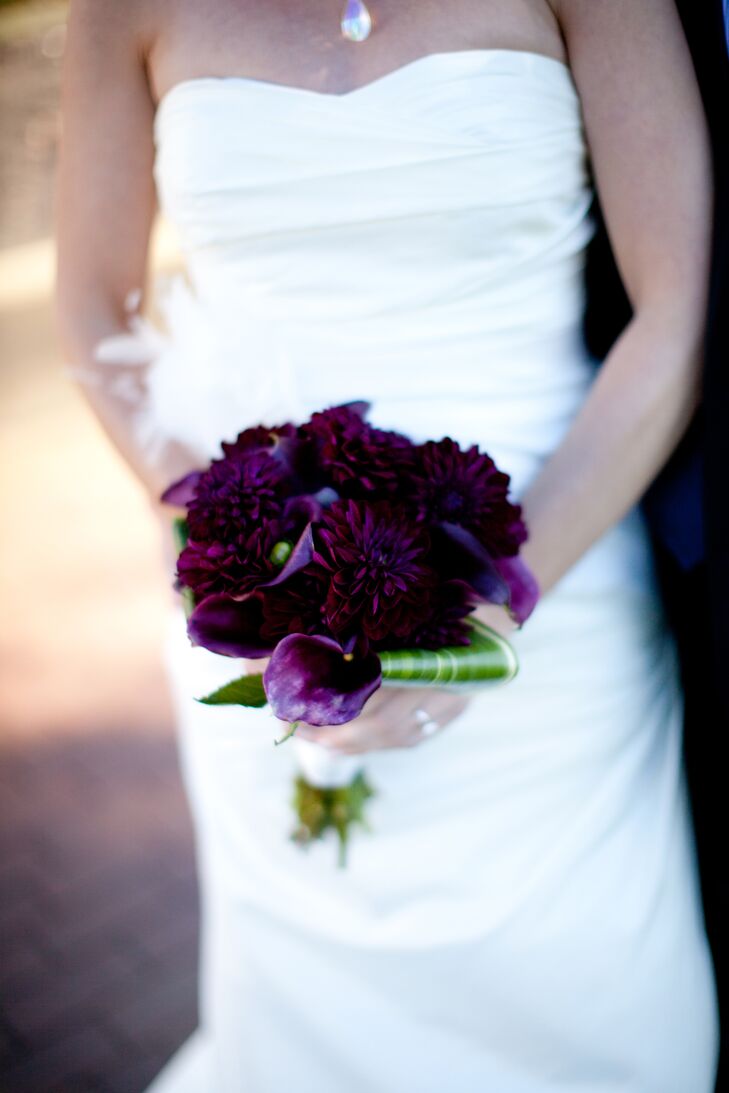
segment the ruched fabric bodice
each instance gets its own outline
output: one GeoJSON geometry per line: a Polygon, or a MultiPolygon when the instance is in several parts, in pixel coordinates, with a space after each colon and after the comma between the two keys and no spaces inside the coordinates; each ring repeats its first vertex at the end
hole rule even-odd
{"type": "Polygon", "coordinates": [[[429,55],[342,97],[238,78],[198,79],[178,84],[164,97],[155,120],[158,149],[156,175],[164,210],[178,228],[199,294],[209,300],[235,286],[242,311],[273,319],[351,328],[373,347],[386,340],[394,348],[418,349],[435,338],[540,337],[573,322],[581,251],[591,232],[586,216],[590,201],[579,103],[568,68],[551,58],[510,52],[467,51],[429,55]]]}

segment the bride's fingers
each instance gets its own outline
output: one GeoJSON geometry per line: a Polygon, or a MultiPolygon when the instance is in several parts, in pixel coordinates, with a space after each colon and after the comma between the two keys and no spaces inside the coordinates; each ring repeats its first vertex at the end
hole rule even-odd
{"type": "Polygon", "coordinates": [[[386,735],[391,726],[401,727],[404,719],[413,714],[409,709],[412,705],[412,700],[403,696],[399,689],[387,694],[379,691],[367,701],[362,712],[356,719],[341,725],[319,727],[301,724],[299,730],[306,739],[311,739],[326,746],[338,749],[346,747],[362,751],[362,746],[380,746],[379,741],[386,735]]]}
{"type": "Polygon", "coordinates": [[[468,706],[468,698],[441,691],[418,689],[419,701],[407,688],[396,690],[381,703],[376,713],[370,714],[365,712],[353,721],[341,726],[319,727],[305,726],[302,733],[304,737],[342,754],[351,754],[396,747],[406,747],[413,746],[430,738],[421,732],[423,715],[443,729],[468,706]]]}
{"type": "Polygon", "coordinates": [[[373,726],[384,709],[390,709],[395,697],[394,693],[386,694],[381,690],[376,692],[366,702],[362,713],[354,720],[341,725],[331,726],[313,726],[300,721],[295,732],[302,738],[313,741],[327,747],[339,747],[357,742],[364,736],[371,735],[373,726]]]}
{"type": "MultiPolygon", "coordinates": [[[[302,737],[330,747],[359,744],[364,740],[400,738],[411,735],[412,726],[420,726],[414,712],[419,709],[428,711],[432,719],[443,723],[460,713],[468,700],[438,687],[381,687],[366,702],[360,715],[355,720],[340,726],[313,726],[300,722],[297,732],[302,737]]],[[[256,664],[261,662],[244,662],[256,664]]]]}

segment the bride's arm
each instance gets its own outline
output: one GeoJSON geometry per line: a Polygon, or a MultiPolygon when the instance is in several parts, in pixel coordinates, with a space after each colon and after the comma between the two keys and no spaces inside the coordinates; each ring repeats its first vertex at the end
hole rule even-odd
{"type": "Polygon", "coordinates": [[[635,314],[599,370],[588,396],[562,442],[521,497],[531,536],[521,549],[523,558],[536,575],[544,595],[594,541],[637,502],[680,441],[701,398],[702,356],[709,266],[712,189],[709,140],[693,67],[673,0],[557,0],[553,5],[560,21],[581,100],[595,179],[616,259],[635,314]]]}
{"type": "Polygon", "coordinates": [[[71,0],[62,79],[62,124],[55,210],[57,249],[56,292],[56,325],[62,354],[112,443],[154,497],[172,478],[172,469],[154,466],[140,439],[138,419],[144,404],[144,367],[96,361],[93,350],[102,339],[129,333],[125,303],[130,295],[144,298],[150,232],[157,202],[153,178],[153,105],[145,70],[146,33],[142,14],[146,7],[135,0],[122,4],[114,0],[71,0]]]}

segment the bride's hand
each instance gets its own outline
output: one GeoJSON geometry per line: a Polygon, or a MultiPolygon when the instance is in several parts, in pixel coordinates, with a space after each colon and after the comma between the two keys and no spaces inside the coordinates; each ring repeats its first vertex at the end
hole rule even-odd
{"type": "Polygon", "coordinates": [[[468,698],[437,687],[387,686],[379,689],[367,702],[362,713],[355,720],[339,726],[315,727],[300,722],[295,735],[322,745],[336,753],[350,755],[376,750],[416,746],[442,730],[465,710],[469,702],[468,698]],[[431,732],[423,731],[424,722],[426,729],[431,728],[431,732]]]}
{"type": "MultiPolygon", "coordinates": [[[[366,703],[362,713],[354,720],[343,725],[318,727],[300,723],[295,733],[302,738],[316,742],[339,754],[356,754],[374,750],[417,746],[445,728],[465,710],[469,703],[469,697],[437,686],[416,687],[412,686],[398,687],[389,685],[379,689],[366,703]],[[430,731],[423,732],[423,722],[430,731]]],[[[485,603],[474,612],[478,619],[507,638],[518,627],[502,607],[485,603]]]]}

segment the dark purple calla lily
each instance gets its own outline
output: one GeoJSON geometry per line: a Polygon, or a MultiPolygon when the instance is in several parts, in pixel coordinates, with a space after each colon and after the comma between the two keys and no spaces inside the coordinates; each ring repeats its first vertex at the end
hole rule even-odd
{"type": "Polygon", "coordinates": [[[195,607],[187,622],[187,631],[192,644],[201,646],[215,653],[232,657],[253,659],[267,656],[273,651],[273,645],[267,644],[260,635],[263,618],[261,600],[255,592],[239,600],[223,594],[210,594],[195,607]]]}
{"type": "Polygon", "coordinates": [[[521,625],[528,618],[540,597],[540,589],[537,581],[532,572],[518,556],[511,556],[497,559],[496,564],[500,572],[507,582],[510,590],[510,597],[507,608],[513,619],[521,625]]]}
{"type": "Polygon", "coordinates": [[[284,507],[284,519],[294,519],[298,517],[304,517],[310,522],[315,522],[320,520],[325,510],[329,508],[333,503],[339,499],[339,494],[330,487],[323,487],[315,493],[297,495],[288,499],[284,507]]]}
{"type": "Polygon", "coordinates": [[[265,451],[284,466],[287,471],[291,470],[300,445],[296,426],[291,423],[286,423],[281,425],[270,427],[260,425],[247,428],[241,431],[234,441],[222,441],[221,448],[225,459],[244,459],[257,451],[265,451]]]}
{"type": "Polygon", "coordinates": [[[261,584],[257,587],[263,589],[275,586],[282,583],[311,562],[315,546],[313,536],[311,524],[307,525],[295,544],[289,557],[277,575],[268,581],[261,584]]]}
{"type": "Polygon", "coordinates": [[[284,435],[276,434],[275,440],[270,450],[271,454],[282,466],[288,475],[294,475],[301,450],[301,441],[296,435],[284,435]]]}
{"type": "Polygon", "coordinates": [[[364,400],[353,400],[328,408],[331,409],[335,409],[344,408],[356,414],[364,419],[371,408],[371,402],[364,400]]]}
{"type": "Polygon", "coordinates": [[[197,470],[189,473],[182,478],[173,483],[161,494],[160,499],[161,502],[183,507],[187,505],[195,498],[195,489],[204,471],[197,470]]]}
{"type": "Polygon", "coordinates": [[[295,428],[289,425],[281,427],[281,431],[259,427],[246,430],[233,442],[226,442],[221,445],[224,454],[223,459],[229,461],[244,461],[262,453],[270,458],[284,476],[291,480],[295,475],[303,444],[296,434],[295,428]]]}
{"type": "Polygon", "coordinates": [[[337,642],[327,637],[290,634],[278,643],[263,674],[264,689],[273,712],[279,719],[289,722],[303,721],[314,726],[338,725],[351,721],[360,713],[364,704],[381,683],[381,667],[379,658],[373,652],[360,657],[345,653],[337,642]]]}
{"type": "Polygon", "coordinates": [[[438,550],[442,553],[445,565],[452,576],[467,583],[485,601],[497,604],[508,604],[510,597],[510,587],[505,574],[500,569],[497,562],[471,532],[460,526],[443,521],[438,527],[439,534],[434,536],[438,542],[438,550]]]}

